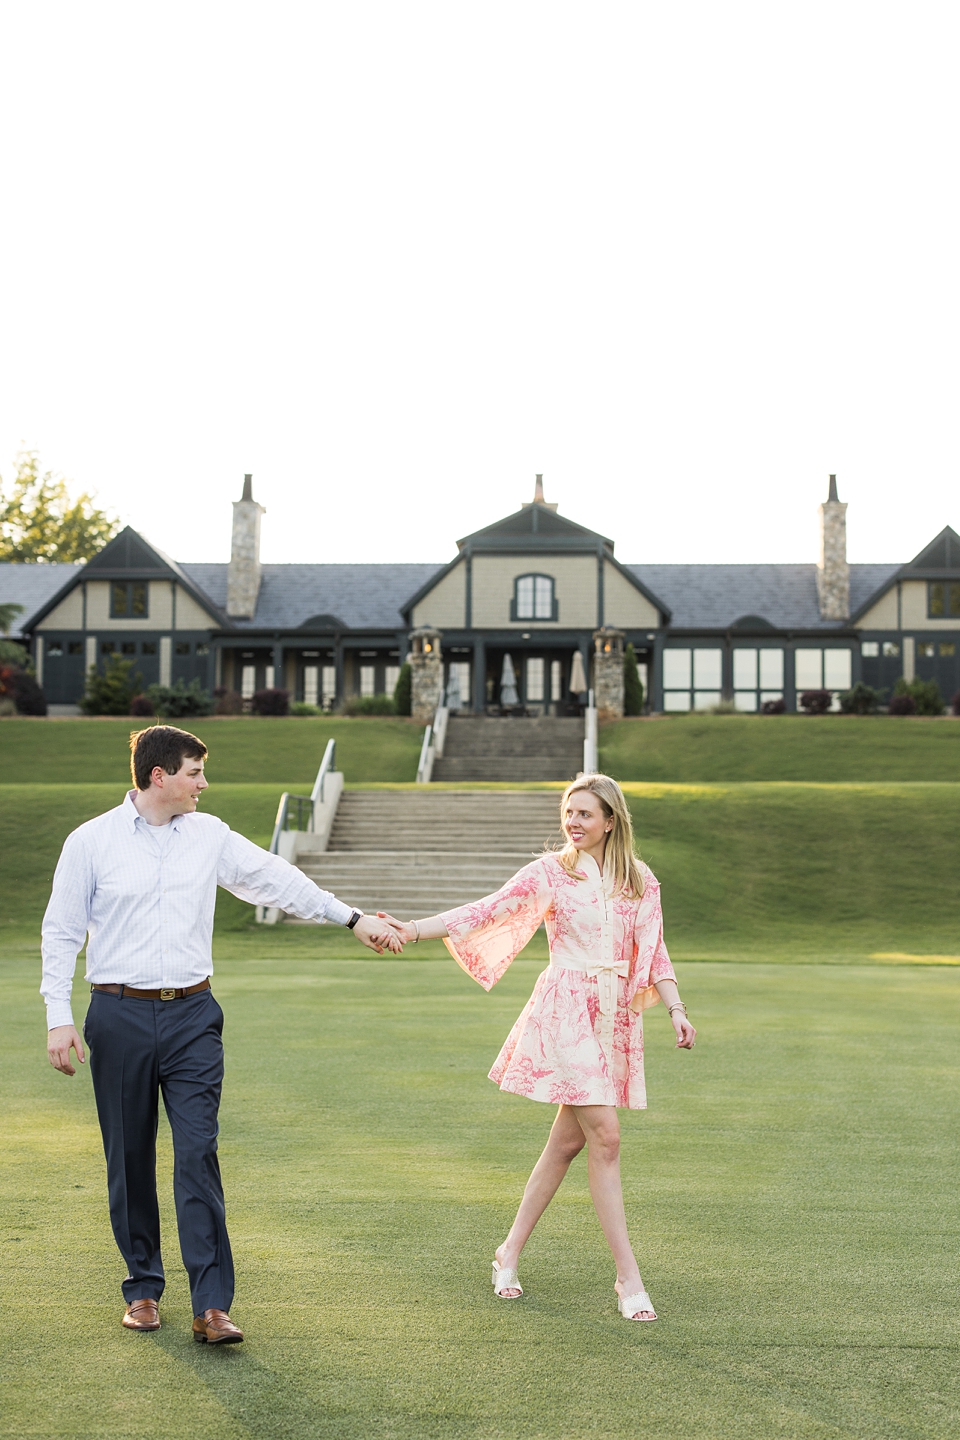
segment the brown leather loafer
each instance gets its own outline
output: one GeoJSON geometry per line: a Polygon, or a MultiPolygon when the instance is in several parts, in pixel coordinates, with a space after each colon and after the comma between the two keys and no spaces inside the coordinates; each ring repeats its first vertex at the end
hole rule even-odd
{"type": "Polygon", "coordinates": [[[151,1298],[142,1298],[128,1304],[121,1323],[127,1328],[137,1331],[158,1331],[161,1327],[158,1310],[158,1302],[151,1298]]]}
{"type": "Polygon", "coordinates": [[[211,1344],[236,1343],[243,1341],[244,1337],[243,1333],[231,1320],[226,1311],[215,1308],[208,1308],[202,1315],[194,1318],[192,1329],[194,1342],[211,1344]]]}

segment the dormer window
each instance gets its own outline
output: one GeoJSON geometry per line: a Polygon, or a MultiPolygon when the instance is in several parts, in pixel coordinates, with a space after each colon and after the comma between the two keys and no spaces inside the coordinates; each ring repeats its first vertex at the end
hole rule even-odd
{"type": "Polygon", "coordinates": [[[124,618],[143,619],[148,617],[148,597],[147,584],[143,582],[114,582],[111,586],[111,601],[110,610],[111,618],[124,618]]]}
{"type": "Polygon", "coordinates": [[[558,607],[555,595],[554,581],[552,577],[539,574],[529,574],[516,577],[514,597],[511,607],[511,619],[516,621],[529,620],[539,620],[554,621],[558,620],[558,607]]]}
{"type": "Polygon", "coordinates": [[[943,618],[960,616],[960,583],[953,583],[941,581],[929,583],[928,594],[928,615],[932,618],[943,618]]]}

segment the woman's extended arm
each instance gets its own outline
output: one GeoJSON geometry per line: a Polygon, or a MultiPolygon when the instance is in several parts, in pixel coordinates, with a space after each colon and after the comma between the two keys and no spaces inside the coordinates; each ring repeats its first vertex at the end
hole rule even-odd
{"type": "Polygon", "coordinates": [[[424,939],[441,939],[448,935],[447,927],[442,917],[438,915],[419,920],[403,922],[384,912],[378,911],[378,918],[383,919],[395,929],[404,943],[415,943],[424,939]]]}
{"type": "Polygon", "coordinates": [[[694,1048],[696,1031],[687,1018],[680,998],[677,983],[672,979],[663,979],[655,982],[658,994],[670,1013],[670,1018],[677,1036],[677,1047],[682,1048],[694,1048]]]}

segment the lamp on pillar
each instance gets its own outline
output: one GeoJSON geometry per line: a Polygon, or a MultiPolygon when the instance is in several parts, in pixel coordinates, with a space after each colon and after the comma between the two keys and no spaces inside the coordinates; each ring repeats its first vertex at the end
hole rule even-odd
{"type": "Polygon", "coordinates": [[[411,717],[419,723],[427,724],[432,722],[443,695],[442,632],[434,627],[423,626],[411,632],[409,662],[411,666],[411,717]]]}
{"type": "Polygon", "coordinates": [[[625,632],[614,627],[604,626],[594,632],[593,685],[598,716],[600,722],[623,718],[624,713],[624,650],[625,632]]]}

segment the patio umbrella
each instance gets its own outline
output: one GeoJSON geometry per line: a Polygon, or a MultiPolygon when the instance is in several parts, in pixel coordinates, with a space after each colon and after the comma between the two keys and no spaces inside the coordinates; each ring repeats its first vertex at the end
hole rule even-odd
{"type": "Polygon", "coordinates": [[[449,676],[446,694],[446,706],[450,711],[462,709],[462,694],[458,667],[451,665],[449,672],[449,676]]]}
{"type": "Polygon", "coordinates": [[[519,704],[519,697],[516,685],[516,678],[512,660],[510,653],[505,653],[503,661],[500,686],[500,706],[515,706],[519,704]]]}
{"type": "Polygon", "coordinates": [[[570,685],[571,693],[580,694],[588,690],[581,651],[577,649],[574,654],[571,672],[570,685]]]}

